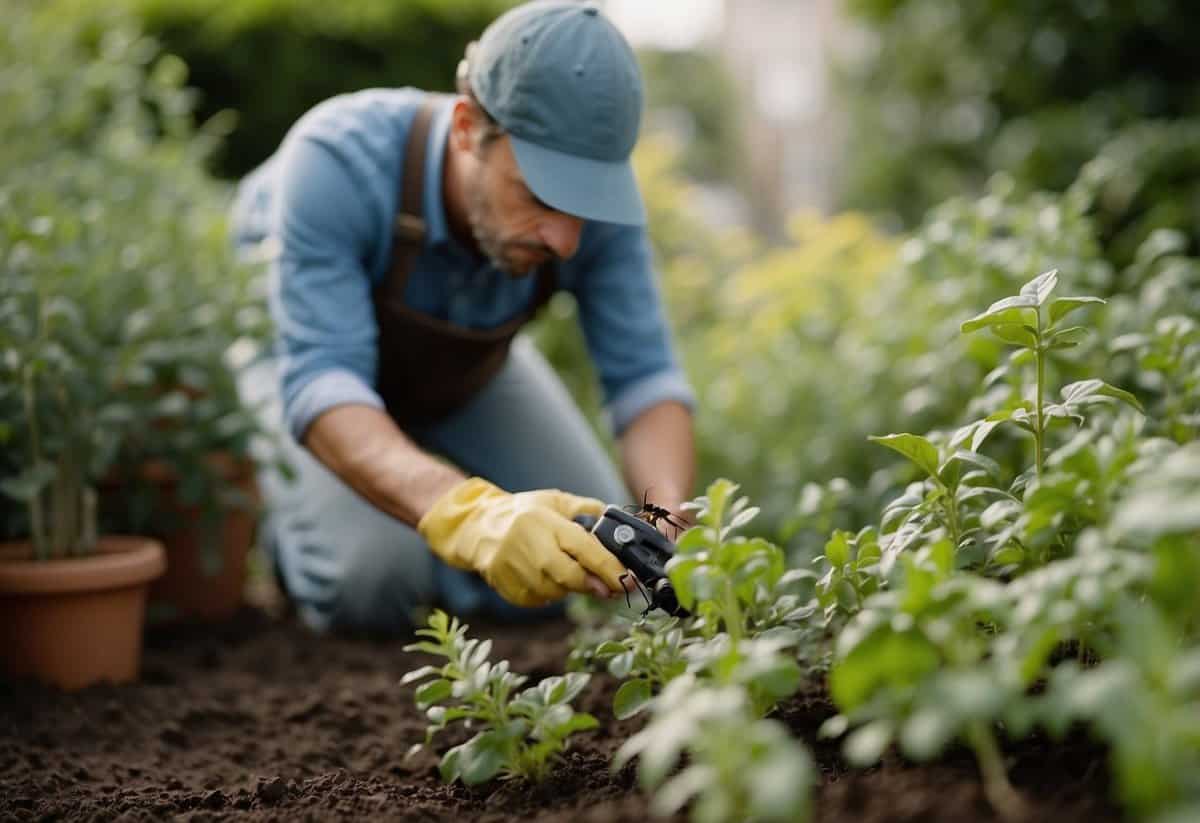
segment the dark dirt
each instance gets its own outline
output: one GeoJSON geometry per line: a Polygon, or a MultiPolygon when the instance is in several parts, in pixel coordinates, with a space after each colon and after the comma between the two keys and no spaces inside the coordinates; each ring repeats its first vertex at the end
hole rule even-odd
{"type": "MultiPolygon", "coordinates": [[[[440,783],[432,753],[404,761],[404,752],[423,736],[422,718],[413,705],[411,688],[397,685],[402,674],[415,666],[415,657],[400,651],[404,641],[380,642],[315,636],[294,622],[249,609],[228,625],[160,633],[149,638],[141,683],[129,687],[102,686],[67,695],[26,683],[0,683],[0,820],[303,820],[388,819],[411,821],[647,821],[651,815],[629,767],[615,776],[608,771],[609,757],[640,721],[614,722],[610,710],[614,684],[608,676],[595,676],[580,703],[602,721],[602,729],[584,735],[547,783],[535,788],[511,784],[472,789],[440,783]]],[[[816,740],[815,730],[833,710],[819,694],[793,699],[778,714],[813,749],[823,777],[816,802],[818,821],[962,823],[997,819],[984,800],[973,762],[960,754],[923,767],[892,759],[869,771],[848,771],[838,760],[836,745],[816,740]]],[[[1010,773],[1029,805],[1026,821],[1056,823],[1116,821],[1103,752],[1079,740],[1062,746],[1028,741],[1010,751],[1010,773]]],[[[538,678],[562,671],[569,624],[555,623],[537,627],[473,628],[496,639],[494,655],[509,658],[517,670],[538,678]]]]}

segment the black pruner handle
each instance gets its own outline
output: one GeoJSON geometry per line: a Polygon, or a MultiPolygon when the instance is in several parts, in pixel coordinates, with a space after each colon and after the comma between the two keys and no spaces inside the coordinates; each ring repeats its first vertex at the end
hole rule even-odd
{"type": "Polygon", "coordinates": [[[685,616],[689,613],[680,606],[666,571],[666,564],[674,554],[674,546],[655,526],[618,507],[609,505],[599,518],[584,515],[576,516],[575,521],[592,533],[633,574],[644,589],[648,600],[648,608],[658,608],[672,616],[685,616]]]}

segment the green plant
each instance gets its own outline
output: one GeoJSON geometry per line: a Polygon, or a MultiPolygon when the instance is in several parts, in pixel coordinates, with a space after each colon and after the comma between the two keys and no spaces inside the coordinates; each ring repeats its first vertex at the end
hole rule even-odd
{"type": "Polygon", "coordinates": [[[809,819],[811,788],[816,776],[810,755],[778,721],[758,717],[744,690],[734,685],[711,685],[689,674],[674,679],[653,702],[653,715],[646,727],[622,744],[613,761],[616,769],[637,757],[639,782],[646,790],[655,790],[651,808],[658,814],[670,815],[691,803],[691,819],[697,823],[720,823],[727,821],[801,821],[809,819]],[[671,775],[686,752],[687,762],[683,769],[671,775]]]}
{"type": "Polygon", "coordinates": [[[437,609],[417,634],[429,639],[405,646],[405,651],[417,651],[445,658],[445,664],[423,666],[406,674],[401,681],[403,685],[424,681],[415,691],[416,706],[425,711],[430,722],[424,744],[417,744],[410,752],[430,743],[434,735],[458,720],[480,729],[471,739],[444,752],[440,762],[441,776],[449,783],[459,779],[471,786],[497,777],[518,777],[536,782],[544,779],[574,733],[596,727],[597,721],[592,715],[574,711],[571,704],[587,684],[590,676],[581,672],[551,677],[517,692],[528,678],[510,671],[507,661],[490,662],[491,640],[466,639],[467,626],[437,609]]]}
{"type": "Polygon", "coordinates": [[[3,267],[4,285],[0,298],[0,442],[6,447],[0,491],[21,505],[27,515],[28,533],[37,560],[69,555],[88,554],[94,547],[97,535],[95,483],[115,458],[116,447],[133,417],[130,407],[122,404],[105,379],[111,368],[100,358],[77,305],[69,297],[44,294],[22,261],[34,258],[33,246],[52,246],[58,234],[46,220],[28,227],[25,233],[10,225],[6,237],[12,249],[3,267]]]}
{"type": "Polygon", "coordinates": [[[1017,356],[1009,359],[1013,366],[1032,358],[1036,373],[1034,387],[1035,397],[990,416],[972,431],[972,449],[976,450],[991,429],[1005,421],[1011,421],[1032,435],[1034,442],[1034,466],[1039,479],[1043,474],[1046,430],[1052,420],[1082,419],[1078,412],[1081,407],[1108,398],[1115,398],[1128,403],[1141,411],[1141,405],[1133,395],[1095,378],[1063,386],[1061,403],[1047,405],[1045,398],[1047,386],[1046,365],[1053,352],[1074,347],[1086,332],[1082,326],[1066,326],[1063,321],[1073,312],[1091,304],[1103,304],[1103,300],[1093,296],[1066,297],[1047,302],[1058,281],[1058,270],[1049,270],[1022,286],[1020,294],[995,302],[984,312],[962,324],[963,333],[986,328],[1002,341],[1018,348],[1017,356]]]}
{"type": "Polygon", "coordinates": [[[623,682],[614,696],[613,713],[619,720],[635,715],[648,705],[655,691],[686,671],[688,662],[684,656],[685,633],[678,618],[662,616],[652,612],[630,626],[627,634],[619,639],[607,640],[597,645],[594,652],[594,659],[605,664],[609,673],[623,682]]]}
{"type": "MultiPolygon", "coordinates": [[[[221,123],[192,126],[193,95],[184,85],[187,68],[137,31],[126,17],[107,11],[99,34],[82,20],[53,26],[30,4],[18,3],[0,35],[0,53],[5,64],[27,66],[27,81],[0,87],[0,105],[8,114],[0,124],[0,199],[5,205],[3,264],[30,279],[28,290],[72,306],[71,329],[61,321],[46,325],[46,346],[68,346],[81,364],[75,375],[120,409],[124,425],[96,429],[106,451],[117,453],[109,476],[91,474],[90,481],[101,486],[97,504],[101,530],[161,534],[175,528],[154,484],[144,484],[137,468],[155,461],[166,463],[178,477],[180,501],[205,511],[204,533],[215,543],[216,530],[207,528],[229,507],[252,505],[210,463],[214,451],[245,460],[260,434],[253,410],[243,406],[235,386],[233,352],[258,345],[269,331],[259,269],[235,264],[224,231],[228,188],[209,179],[203,165],[221,140],[221,123]],[[115,479],[126,484],[121,494],[106,494],[102,487],[115,479]]],[[[0,525],[8,535],[34,531],[30,518],[15,510],[0,525]]],[[[0,423],[21,427],[16,407],[2,409],[0,423]]],[[[6,476],[21,467],[5,463],[6,476]]]]}
{"type": "Polygon", "coordinates": [[[383,0],[363,0],[348,7],[292,0],[249,0],[234,7],[210,0],[123,0],[100,7],[80,0],[58,0],[45,6],[43,14],[53,26],[84,23],[96,29],[105,25],[104,15],[112,11],[132,19],[191,67],[197,92],[193,108],[203,120],[233,109],[238,119],[214,160],[223,176],[244,175],[275,149],[289,128],[306,110],[328,97],[369,87],[404,86],[451,91],[455,67],[469,41],[479,36],[487,24],[513,3],[509,0],[411,0],[402,4],[383,0]]]}

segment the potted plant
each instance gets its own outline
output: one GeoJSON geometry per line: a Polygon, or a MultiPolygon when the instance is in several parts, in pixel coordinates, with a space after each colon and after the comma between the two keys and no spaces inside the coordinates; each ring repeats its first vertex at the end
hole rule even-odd
{"type": "Polygon", "coordinates": [[[206,173],[205,161],[219,145],[229,118],[220,116],[198,128],[193,123],[194,99],[186,84],[186,65],[140,34],[121,11],[107,8],[66,20],[29,5],[0,34],[0,63],[31,66],[30,82],[0,89],[0,108],[11,113],[1,125],[0,180],[29,186],[29,217],[48,212],[39,199],[55,198],[72,228],[58,240],[58,255],[86,260],[66,276],[52,275],[55,260],[39,276],[56,280],[46,293],[65,290],[81,296],[78,307],[97,346],[111,354],[108,366],[128,420],[106,471],[97,477],[97,513],[102,532],[146,534],[158,538],[167,550],[168,569],[150,590],[150,617],[224,618],[240,606],[257,513],[254,468],[255,418],[239,401],[228,355],[231,347],[264,339],[268,323],[258,269],[234,264],[224,228],[229,189],[206,173]]]}
{"type": "Polygon", "coordinates": [[[117,465],[101,485],[100,518],[110,529],[151,534],[164,542],[169,560],[168,572],[151,587],[150,621],[225,619],[241,606],[258,513],[254,448],[260,443],[257,419],[238,394],[232,352],[257,346],[266,338],[268,322],[258,269],[235,264],[225,237],[223,191],[196,166],[180,166],[169,157],[152,159],[162,163],[161,177],[170,177],[170,185],[147,186],[135,207],[144,273],[130,284],[125,302],[138,308],[110,333],[138,354],[124,373],[126,394],[139,420],[122,444],[117,465]]]}
{"type": "Polygon", "coordinates": [[[166,564],[162,545],[148,537],[97,535],[95,480],[105,471],[134,415],[112,390],[111,356],[120,354],[96,344],[75,301],[64,294],[47,295],[36,273],[45,256],[32,253],[36,233],[41,233],[43,250],[54,246],[54,228],[35,217],[25,238],[15,220],[7,223],[10,252],[4,266],[0,296],[0,439],[4,443],[0,489],[9,501],[7,524],[25,537],[0,543],[0,665],[9,676],[31,676],[70,690],[103,680],[122,682],[137,678],[148,583],[162,573],[166,564]]]}

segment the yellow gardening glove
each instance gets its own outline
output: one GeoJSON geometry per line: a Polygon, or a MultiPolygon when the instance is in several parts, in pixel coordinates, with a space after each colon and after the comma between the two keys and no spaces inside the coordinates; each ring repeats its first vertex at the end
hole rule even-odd
{"type": "Polygon", "coordinates": [[[518,606],[539,606],[562,598],[568,591],[587,592],[587,572],[597,575],[614,593],[624,590],[620,578],[627,570],[596,538],[571,520],[580,513],[599,517],[606,505],[597,499],[579,497],[560,490],[537,490],[511,494],[477,476],[460,482],[438,499],[416,526],[434,552],[449,565],[478,572],[504,599],[518,606]]]}

